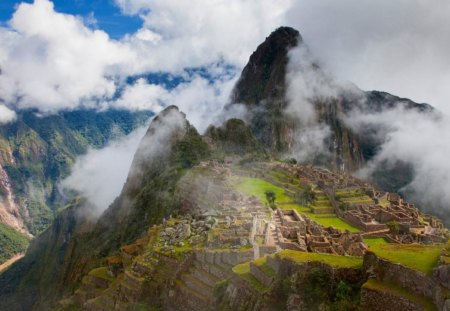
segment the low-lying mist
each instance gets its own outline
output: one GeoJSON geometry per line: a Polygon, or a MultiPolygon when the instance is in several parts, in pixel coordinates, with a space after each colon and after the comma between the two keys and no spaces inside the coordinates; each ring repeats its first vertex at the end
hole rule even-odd
{"type": "Polygon", "coordinates": [[[76,161],[72,169],[70,176],[63,180],[60,185],[63,191],[68,189],[75,190],[88,199],[89,202],[95,206],[94,214],[99,214],[107,208],[120,193],[128,175],[133,157],[137,149],[139,144],[146,132],[148,126],[144,126],[135,130],[128,135],[111,142],[104,149],[89,149],[86,154],[79,157],[76,161]]]}

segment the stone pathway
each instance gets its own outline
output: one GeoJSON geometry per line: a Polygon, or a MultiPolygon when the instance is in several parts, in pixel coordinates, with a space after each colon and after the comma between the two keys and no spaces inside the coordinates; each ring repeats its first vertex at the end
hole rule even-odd
{"type": "Polygon", "coordinates": [[[269,224],[269,231],[267,243],[268,246],[277,246],[279,245],[279,241],[276,232],[276,227],[281,226],[281,220],[278,214],[276,212],[273,216],[273,220],[272,223],[269,224]]]}

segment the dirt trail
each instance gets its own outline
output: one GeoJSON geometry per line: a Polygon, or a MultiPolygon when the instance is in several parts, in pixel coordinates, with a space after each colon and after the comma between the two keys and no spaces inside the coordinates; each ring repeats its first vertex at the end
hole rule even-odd
{"type": "Polygon", "coordinates": [[[0,272],[1,272],[7,268],[15,262],[19,260],[24,257],[25,254],[23,253],[19,253],[21,254],[17,254],[13,257],[2,264],[0,264],[0,272]]]}

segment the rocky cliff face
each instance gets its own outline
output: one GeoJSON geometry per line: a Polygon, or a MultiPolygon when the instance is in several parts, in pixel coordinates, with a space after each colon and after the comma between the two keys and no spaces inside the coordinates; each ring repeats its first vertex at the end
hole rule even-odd
{"type": "MultiPolygon", "coordinates": [[[[242,72],[241,77],[235,87],[232,98],[233,103],[244,103],[248,108],[251,115],[250,123],[255,135],[263,143],[266,148],[275,153],[288,155],[298,148],[309,148],[296,140],[299,135],[299,131],[306,130],[301,119],[290,111],[293,105],[288,98],[288,90],[290,86],[289,75],[290,52],[295,48],[307,49],[298,31],[288,27],[281,27],[272,33],[257,49],[251,56],[248,63],[242,72]]],[[[327,151],[320,154],[316,154],[312,161],[325,163],[331,160],[332,166],[338,168],[344,165],[346,169],[352,171],[358,169],[365,162],[359,146],[359,138],[342,121],[343,107],[349,102],[345,97],[321,99],[317,97],[304,98],[311,102],[315,110],[314,122],[328,125],[331,130],[331,134],[325,143],[327,151]]],[[[312,71],[329,80],[316,64],[308,59],[302,70],[312,71]]]]}
{"type": "MultiPolygon", "coordinates": [[[[376,129],[370,128],[357,133],[345,123],[345,119],[352,110],[359,109],[374,112],[401,106],[407,109],[415,109],[425,113],[432,110],[430,106],[417,103],[382,92],[364,92],[353,86],[345,87],[339,84],[316,64],[299,32],[289,27],[281,27],[275,31],[262,43],[250,57],[232,94],[232,103],[244,104],[249,110],[249,123],[255,135],[269,151],[280,156],[293,156],[312,163],[352,172],[356,171],[372,158],[383,141],[376,129]],[[300,156],[313,145],[324,143],[322,147],[307,158],[300,156]],[[302,105],[312,106],[313,113],[308,116],[310,120],[305,121],[306,111],[302,110],[302,105]],[[314,138],[320,132],[324,135],[314,138]],[[310,139],[297,139],[303,136],[310,139]],[[292,54],[297,49],[296,56],[292,54]]],[[[397,190],[402,181],[380,181],[381,186],[393,186],[392,190],[397,190]]],[[[401,174],[396,174],[400,178],[404,176],[405,169],[401,174]]]]}

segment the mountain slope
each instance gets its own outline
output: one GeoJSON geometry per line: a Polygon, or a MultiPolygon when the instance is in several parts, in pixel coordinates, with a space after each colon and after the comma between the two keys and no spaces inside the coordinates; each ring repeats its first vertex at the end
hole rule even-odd
{"type": "Polygon", "coordinates": [[[368,129],[365,133],[356,132],[346,125],[345,119],[354,108],[373,112],[400,106],[426,113],[432,110],[430,106],[417,103],[382,92],[363,92],[355,86],[342,86],[320,68],[314,60],[298,31],[289,27],[280,27],[268,36],[250,57],[232,93],[232,103],[243,104],[247,107],[250,115],[250,125],[254,134],[268,150],[280,156],[292,156],[308,162],[353,172],[360,168],[373,157],[383,140],[379,135],[373,135],[374,129],[368,129]],[[311,145],[323,143],[316,152],[307,157],[302,156],[305,150],[312,149],[311,145]],[[310,107],[314,110],[310,115],[302,116],[310,107]]]}
{"type": "Polygon", "coordinates": [[[146,112],[134,113],[122,110],[112,110],[101,112],[90,110],[78,110],[42,117],[32,111],[22,111],[18,113],[18,119],[14,122],[0,126],[0,221],[2,225],[3,237],[0,241],[1,258],[0,263],[17,253],[24,252],[28,244],[26,236],[37,235],[48,227],[52,222],[55,209],[67,200],[60,195],[58,188],[58,182],[70,173],[70,169],[78,155],[85,153],[88,147],[101,148],[114,138],[127,134],[147,121],[152,113],[146,112]]]}
{"type": "Polygon", "coordinates": [[[51,222],[54,207],[62,201],[56,185],[57,181],[68,175],[77,155],[84,154],[89,146],[98,148],[103,146],[110,140],[121,135],[127,134],[147,120],[150,113],[133,113],[126,111],[111,111],[100,112],[89,110],[80,110],[43,117],[39,117],[36,113],[29,111],[19,113],[18,120],[12,123],[0,126],[0,186],[2,199],[0,203],[0,216],[4,223],[18,230],[35,235],[45,229],[51,222]]]}

